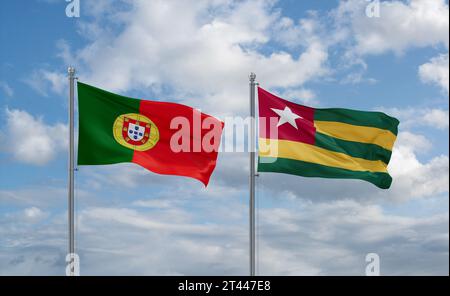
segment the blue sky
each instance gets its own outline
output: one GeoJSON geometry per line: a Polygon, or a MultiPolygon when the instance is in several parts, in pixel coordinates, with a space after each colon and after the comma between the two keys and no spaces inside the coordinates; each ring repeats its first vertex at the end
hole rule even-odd
{"type": "MultiPolygon", "coordinates": [[[[374,251],[382,257],[382,274],[448,274],[448,0],[382,1],[380,18],[370,18],[365,15],[366,1],[221,0],[185,1],[103,1],[81,0],[80,18],[68,18],[65,13],[66,2],[57,0],[13,0],[2,3],[0,14],[0,274],[64,274],[67,239],[66,227],[67,65],[75,65],[81,81],[128,96],[186,103],[217,116],[248,115],[248,72],[255,71],[261,86],[289,99],[316,107],[341,107],[365,110],[381,110],[400,119],[400,132],[390,167],[395,182],[389,191],[381,191],[361,181],[309,179],[284,175],[266,174],[258,178],[258,272],[267,275],[363,275],[365,266],[364,255],[374,251]]],[[[156,175],[130,164],[101,167],[81,167],[76,175],[77,219],[77,250],[81,257],[81,274],[189,274],[247,274],[247,156],[242,153],[223,153],[207,190],[196,180],[156,175]]]]}

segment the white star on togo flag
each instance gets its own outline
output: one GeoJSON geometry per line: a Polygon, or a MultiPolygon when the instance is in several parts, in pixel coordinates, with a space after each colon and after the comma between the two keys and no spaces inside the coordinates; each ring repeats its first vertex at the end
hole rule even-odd
{"type": "Polygon", "coordinates": [[[279,123],[278,121],[277,127],[279,127],[284,124],[287,123],[288,123],[296,129],[298,130],[297,124],[296,123],[296,119],[300,118],[304,119],[302,117],[292,112],[292,110],[288,107],[286,105],[284,110],[271,108],[271,110],[280,116],[279,123]]]}

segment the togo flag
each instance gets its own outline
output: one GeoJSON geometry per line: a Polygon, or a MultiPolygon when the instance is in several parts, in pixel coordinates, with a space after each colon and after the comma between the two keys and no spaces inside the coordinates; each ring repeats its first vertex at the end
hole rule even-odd
{"type": "Polygon", "coordinates": [[[129,162],[135,163],[151,171],[159,174],[185,176],[194,178],[207,185],[211,175],[216,165],[221,136],[224,123],[215,118],[184,105],[173,103],[135,99],[121,96],[78,82],[79,130],[78,165],[102,165],[129,162]]]}
{"type": "Polygon", "coordinates": [[[325,109],[317,109],[296,104],[280,98],[258,87],[259,107],[259,151],[258,172],[273,172],[291,174],[307,177],[340,178],[365,180],[383,189],[391,187],[392,179],[387,170],[393,147],[398,131],[399,120],[380,112],[369,112],[335,108],[325,109]]]}

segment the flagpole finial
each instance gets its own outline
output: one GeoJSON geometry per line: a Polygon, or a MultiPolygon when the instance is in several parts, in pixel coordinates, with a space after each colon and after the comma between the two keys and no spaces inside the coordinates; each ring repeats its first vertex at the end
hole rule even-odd
{"type": "Polygon", "coordinates": [[[249,76],[250,81],[254,82],[256,78],[256,74],[252,72],[251,72],[249,76]]]}
{"type": "Polygon", "coordinates": [[[70,66],[68,68],[68,72],[69,76],[72,76],[70,77],[74,76],[76,71],[74,67],[70,66]]]}

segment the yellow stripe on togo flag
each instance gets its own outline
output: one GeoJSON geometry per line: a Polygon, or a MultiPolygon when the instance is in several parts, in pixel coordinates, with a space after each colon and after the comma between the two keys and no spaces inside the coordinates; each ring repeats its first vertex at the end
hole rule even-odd
{"type": "Polygon", "coordinates": [[[373,161],[360,158],[352,157],[346,154],[332,151],[305,143],[285,140],[265,139],[259,138],[259,156],[262,157],[281,158],[290,159],[313,163],[338,168],[346,169],[356,171],[383,172],[383,173],[387,172],[387,165],[383,162],[379,160],[373,161]]]}
{"type": "Polygon", "coordinates": [[[353,125],[340,122],[324,121],[315,121],[314,124],[318,132],[325,134],[332,137],[344,140],[356,142],[375,144],[384,148],[391,151],[395,142],[396,137],[391,131],[373,127],[361,126],[353,125]]]}

